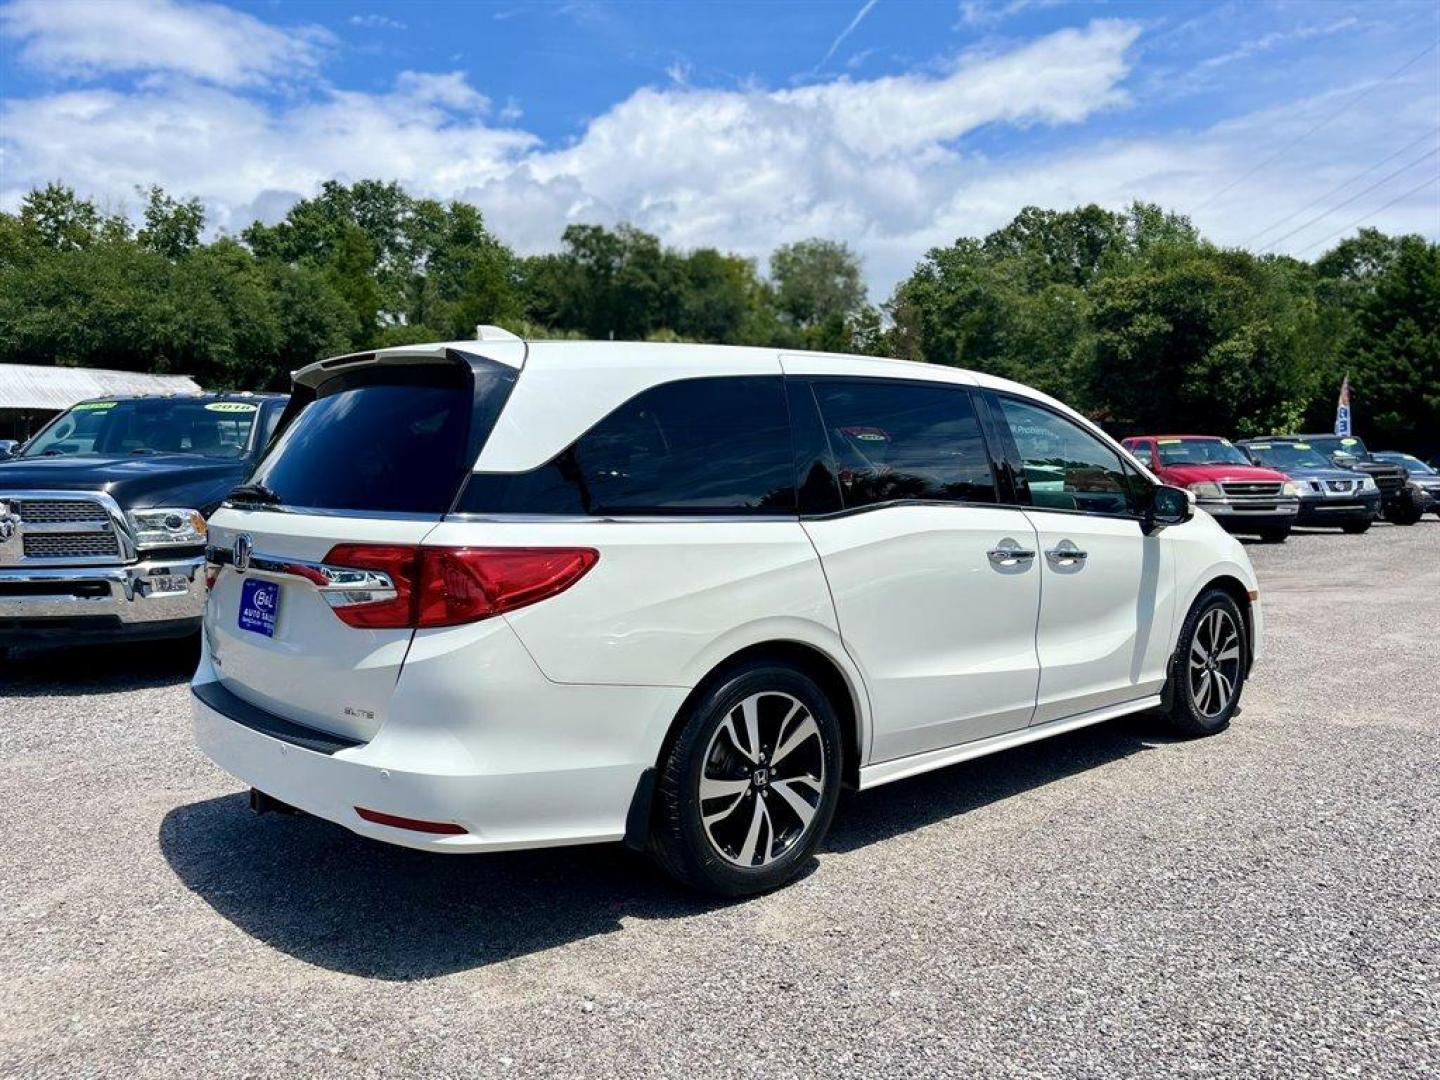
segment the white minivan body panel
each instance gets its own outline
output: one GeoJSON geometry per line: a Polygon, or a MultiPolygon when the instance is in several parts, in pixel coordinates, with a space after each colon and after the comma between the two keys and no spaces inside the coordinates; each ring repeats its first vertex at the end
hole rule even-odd
{"type": "Polygon", "coordinates": [[[601,554],[593,570],[562,594],[504,616],[546,676],[555,682],[692,687],[717,663],[741,648],[766,640],[789,640],[833,646],[840,634],[825,578],[810,541],[798,520],[679,519],[567,521],[466,521],[459,515],[439,524],[425,542],[432,545],[589,546],[601,554]]]}
{"type": "Polygon", "coordinates": [[[1146,537],[1136,519],[1030,509],[1024,511],[1037,530],[1043,596],[1036,639],[1040,668],[1039,695],[1032,723],[1041,724],[1067,716],[1157,694],[1164,683],[1172,646],[1175,602],[1174,560],[1163,532],[1146,537]]]}
{"type": "Polygon", "coordinates": [[[838,615],[841,636],[860,669],[869,693],[873,714],[869,761],[883,761],[981,738],[1028,725],[1034,708],[1038,669],[1035,635],[1041,595],[1040,569],[1033,558],[1008,565],[987,553],[1005,546],[1035,552],[1035,530],[1019,508],[910,504],[882,507],[804,523],[825,570],[838,615]]]}
{"type": "MultiPolygon", "coordinates": [[[[345,625],[310,582],[291,574],[275,574],[255,566],[242,575],[227,567],[219,572],[204,614],[203,631],[216,675],[223,686],[246,701],[285,718],[329,733],[360,739],[374,737],[389,715],[394,688],[413,633],[407,629],[361,629],[345,625]],[[240,627],[238,617],[242,587],[246,579],[272,581],[278,586],[279,605],[273,638],[240,627]]],[[[347,517],[222,507],[209,522],[209,543],[228,552],[241,534],[246,535],[256,557],[319,563],[338,541],[384,544],[418,544],[435,526],[435,519],[347,517]]]]}

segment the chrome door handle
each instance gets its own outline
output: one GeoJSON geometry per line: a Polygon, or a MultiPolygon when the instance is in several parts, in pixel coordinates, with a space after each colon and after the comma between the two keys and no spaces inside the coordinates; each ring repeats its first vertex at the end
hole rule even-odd
{"type": "Polygon", "coordinates": [[[987,556],[995,564],[1005,566],[1012,566],[1033,560],[1037,552],[1033,550],[1016,547],[998,547],[988,551],[987,556]]]}
{"type": "Polygon", "coordinates": [[[1085,561],[1088,557],[1088,552],[1071,547],[1059,547],[1050,549],[1045,552],[1047,558],[1059,565],[1065,566],[1074,565],[1085,561]]]}

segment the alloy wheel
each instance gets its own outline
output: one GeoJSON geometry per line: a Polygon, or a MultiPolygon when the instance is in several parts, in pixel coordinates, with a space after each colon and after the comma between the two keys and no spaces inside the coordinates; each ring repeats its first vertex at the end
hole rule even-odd
{"type": "Polygon", "coordinates": [[[699,781],[699,804],[705,834],[714,851],[729,863],[744,867],[765,867],[780,858],[805,836],[819,809],[826,783],[824,750],[820,729],[808,706],[788,693],[770,691],[752,694],[733,707],[713,733],[706,748],[699,781]]]}
{"type": "Polygon", "coordinates": [[[1202,616],[1193,636],[1189,664],[1189,685],[1196,709],[1207,718],[1219,716],[1232,703],[1239,685],[1241,664],[1241,635],[1233,617],[1224,607],[1215,607],[1202,616]]]}

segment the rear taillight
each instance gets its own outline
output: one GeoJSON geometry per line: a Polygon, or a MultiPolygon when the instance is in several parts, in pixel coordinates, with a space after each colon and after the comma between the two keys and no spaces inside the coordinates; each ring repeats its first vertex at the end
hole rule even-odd
{"type": "Polygon", "coordinates": [[[346,544],[333,548],[323,561],[335,567],[375,570],[386,574],[394,584],[393,591],[378,594],[333,592],[326,595],[336,615],[350,625],[369,629],[442,627],[469,623],[544,600],[568,589],[598,562],[598,552],[588,548],[481,548],[346,544]]]}
{"type": "Polygon", "coordinates": [[[328,592],[326,598],[337,616],[350,626],[371,629],[399,629],[413,626],[420,548],[410,545],[341,544],[331,549],[323,561],[328,565],[350,569],[377,571],[389,576],[394,589],[384,591],[364,590],[328,592]]]}

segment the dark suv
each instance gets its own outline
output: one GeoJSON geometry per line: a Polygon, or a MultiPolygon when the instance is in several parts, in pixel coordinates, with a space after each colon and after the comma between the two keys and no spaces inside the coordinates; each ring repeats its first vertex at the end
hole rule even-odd
{"type": "Polygon", "coordinates": [[[1406,472],[1401,466],[1374,458],[1359,437],[1328,434],[1270,436],[1262,441],[1273,443],[1305,443],[1326,457],[1337,467],[1369,476],[1379,488],[1381,499],[1381,515],[1392,524],[1412,525],[1420,519],[1421,513],[1406,486],[1406,472]]]}
{"type": "Polygon", "coordinates": [[[1339,467],[1308,443],[1249,439],[1236,443],[1256,464],[1283,472],[1299,485],[1301,493],[1296,525],[1310,527],[1339,527],[1346,533],[1359,534],[1367,531],[1380,512],[1381,494],[1373,478],[1352,469],[1339,467]]]}
{"type": "Polygon", "coordinates": [[[203,569],[208,517],[250,472],[280,417],[288,398],[279,395],[199,394],[187,395],[117,397],[81,402],[57,417],[17,451],[10,450],[0,462],[0,646],[43,640],[62,642],[130,637],[180,637],[198,630],[206,594],[203,569]]]}
{"type": "Polygon", "coordinates": [[[1411,491],[1413,499],[1420,504],[1421,513],[1433,511],[1440,518],[1440,470],[1412,455],[1400,452],[1375,452],[1374,457],[1382,461],[1400,465],[1407,473],[1407,486],[1411,491]]]}

